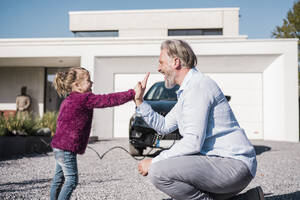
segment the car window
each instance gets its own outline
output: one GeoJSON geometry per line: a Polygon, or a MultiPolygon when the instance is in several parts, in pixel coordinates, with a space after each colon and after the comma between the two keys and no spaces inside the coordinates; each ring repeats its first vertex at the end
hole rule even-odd
{"type": "Polygon", "coordinates": [[[151,101],[165,100],[170,101],[177,101],[177,96],[176,92],[179,88],[179,85],[174,86],[172,89],[168,89],[164,86],[164,82],[158,82],[152,85],[152,86],[146,94],[144,98],[144,100],[151,101]]]}

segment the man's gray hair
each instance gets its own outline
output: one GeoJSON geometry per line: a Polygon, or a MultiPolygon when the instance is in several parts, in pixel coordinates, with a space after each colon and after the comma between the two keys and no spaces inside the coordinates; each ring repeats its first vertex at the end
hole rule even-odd
{"type": "Polygon", "coordinates": [[[191,47],[190,47],[188,43],[182,40],[167,40],[161,43],[161,50],[166,49],[167,51],[168,56],[174,58],[174,57],[178,57],[180,60],[183,67],[191,68],[197,65],[197,58],[191,47]]]}

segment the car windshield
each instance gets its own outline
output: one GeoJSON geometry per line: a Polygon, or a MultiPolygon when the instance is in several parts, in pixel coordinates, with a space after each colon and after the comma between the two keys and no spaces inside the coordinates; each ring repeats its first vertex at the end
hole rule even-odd
{"type": "Polygon", "coordinates": [[[170,101],[177,101],[177,96],[176,92],[179,88],[179,85],[174,86],[173,88],[169,89],[166,88],[163,81],[162,82],[158,82],[153,85],[146,94],[144,98],[144,100],[151,101],[165,100],[170,101]]]}

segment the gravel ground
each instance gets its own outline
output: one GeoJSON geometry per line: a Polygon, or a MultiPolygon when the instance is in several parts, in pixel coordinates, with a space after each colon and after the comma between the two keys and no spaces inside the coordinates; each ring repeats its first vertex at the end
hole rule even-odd
{"type": "MultiPolygon", "coordinates": [[[[91,149],[87,149],[85,154],[78,156],[79,180],[79,184],[73,193],[72,200],[97,200],[101,199],[112,200],[160,200],[169,198],[168,196],[159,191],[151,184],[147,178],[138,174],[137,167],[138,162],[123,151],[119,149],[115,149],[109,152],[101,161],[91,149]]],[[[259,185],[263,188],[267,200],[300,200],[300,143],[277,142],[263,141],[252,141],[256,148],[258,156],[258,169],[256,177],[246,189],[246,190],[259,185]]],[[[28,155],[0,161],[0,200],[13,199],[49,199],[49,194],[50,184],[53,176],[55,163],[53,153],[39,155],[28,155]]],[[[121,139],[119,140],[99,141],[89,145],[101,154],[113,146],[122,146],[128,149],[128,139],[121,139]]]]}

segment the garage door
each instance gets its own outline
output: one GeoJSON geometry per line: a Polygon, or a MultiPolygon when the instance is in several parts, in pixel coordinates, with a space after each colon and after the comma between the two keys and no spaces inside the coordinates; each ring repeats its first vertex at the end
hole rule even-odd
{"type": "MultiPolygon", "coordinates": [[[[263,139],[262,108],[262,73],[206,73],[209,76],[217,82],[225,94],[231,96],[230,104],[234,113],[240,124],[245,130],[247,135],[250,139],[263,139]]],[[[129,123],[129,119],[134,113],[135,109],[135,105],[132,101],[121,106],[114,108],[114,137],[128,137],[129,123]]],[[[115,91],[123,91],[129,88],[134,87],[136,83],[144,78],[145,74],[115,74],[115,91]]],[[[159,74],[151,74],[148,83],[148,89],[154,82],[163,80],[163,76],[159,74]]]]}
{"type": "MultiPolygon", "coordinates": [[[[129,131],[129,123],[130,117],[134,114],[135,110],[135,105],[133,101],[130,102],[125,104],[117,107],[114,107],[114,128],[113,133],[114,131],[114,137],[118,138],[123,137],[128,137],[129,131]]],[[[114,84],[115,90],[116,92],[121,91],[127,90],[129,88],[133,88],[136,84],[139,81],[143,80],[146,74],[115,74],[114,77],[114,84]]],[[[154,74],[152,73],[149,77],[146,91],[149,89],[152,84],[158,81],[162,81],[164,77],[160,74],[154,74]]]]}
{"type": "Polygon", "coordinates": [[[245,131],[247,135],[250,139],[263,139],[263,125],[262,118],[263,120],[262,97],[262,73],[208,73],[205,75],[209,76],[217,82],[225,95],[231,96],[230,104],[233,111],[240,125],[245,131]]]}

